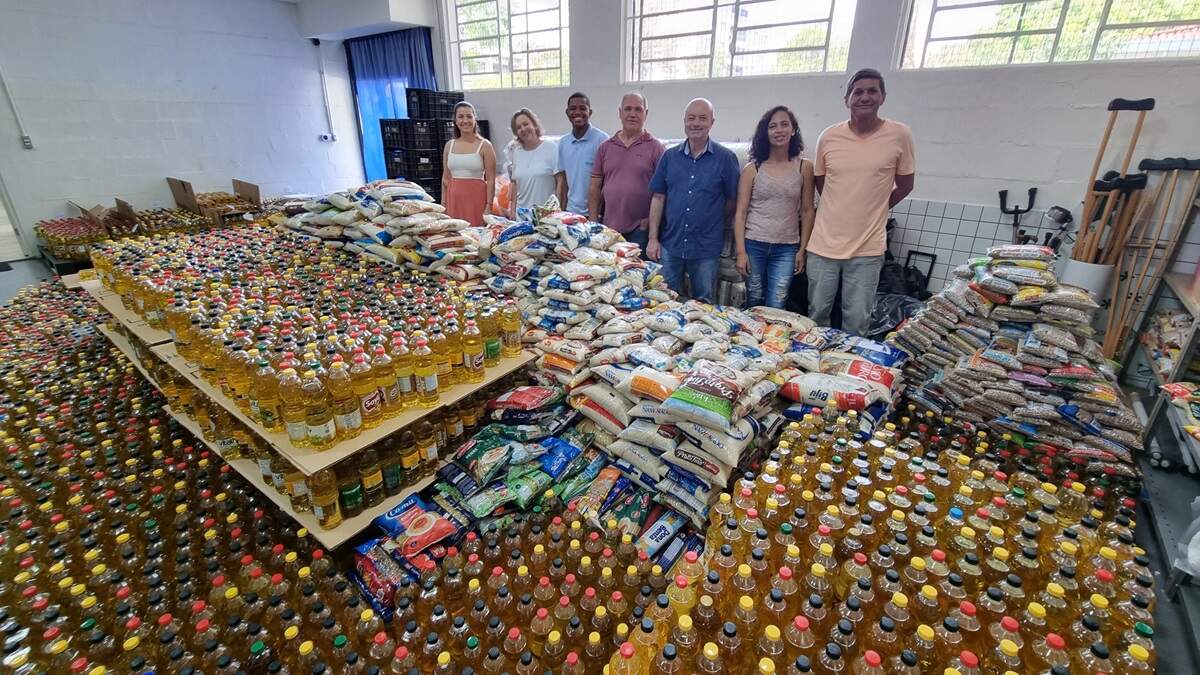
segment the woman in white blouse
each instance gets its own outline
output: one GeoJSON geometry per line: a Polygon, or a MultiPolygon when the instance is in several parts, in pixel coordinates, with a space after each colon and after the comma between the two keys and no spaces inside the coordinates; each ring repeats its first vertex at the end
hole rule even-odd
{"type": "Polygon", "coordinates": [[[527,108],[521,108],[513,114],[510,126],[514,139],[510,145],[510,177],[512,181],[509,218],[515,218],[517,208],[540,206],[552,195],[556,193],[560,182],[564,181],[564,174],[558,164],[557,142],[541,139],[543,131],[537,116],[527,108]]]}

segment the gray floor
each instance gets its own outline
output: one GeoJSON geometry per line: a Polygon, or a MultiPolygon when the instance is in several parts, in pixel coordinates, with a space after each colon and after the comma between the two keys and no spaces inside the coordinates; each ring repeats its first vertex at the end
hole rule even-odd
{"type": "Polygon", "coordinates": [[[13,268],[9,271],[0,272],[0,303],[7,303],[22,287],[42,281],[52,279],[54,275],[51,269],[39,259],[32,259],[28,260],[20,260],[7,263],[13,268]]]}

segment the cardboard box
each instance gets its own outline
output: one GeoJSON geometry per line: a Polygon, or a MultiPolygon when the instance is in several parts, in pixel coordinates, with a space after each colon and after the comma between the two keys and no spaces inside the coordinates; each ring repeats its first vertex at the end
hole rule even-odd
{"type": "MultiPolygon", "coordinates": [[[[178,207],[189,211],[207,216],[212,220],[214,226],[221,226],[224,221],[240,217],[247,211],[234,211],[218,208],[201,208],[197,201],[195,190],[189,181],[167,176],[166,180],[178,207]]],[[[261,208],[261,192],[259,186],[253,183],[232,178],[232,190],[233,194],[261,208]]]]}

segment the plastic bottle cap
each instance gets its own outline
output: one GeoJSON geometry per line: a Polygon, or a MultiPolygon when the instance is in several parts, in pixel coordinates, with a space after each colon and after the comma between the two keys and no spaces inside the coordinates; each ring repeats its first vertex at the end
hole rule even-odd
{"type": "Polygon", "coordinates": [[[754,604],[753,600],[750,596],[742,595],[738,601],[739,608],[745,611],[752,611],[754,604]]]}
{"type": "Polygon", "coordinates": [[[1112,561],[1117,558],[1117,554],[1115,550],[1107,546],[1102,546],[1099,550],[1099,555],[1107,560],[1112,561]]]}
{"type": "Polygon", "coordinates": [[[1046,640],[1047,645],[1056,650],[1061,650],[1065,648],[1065,640],[1059,635],[1055,633],[1047,633],[1046,640]]]}
{"type": "Polygon", "coordinates": [[[633,658],[635,651],[634,646],[628,642],[623,642],[620,648],[620,654],[622,658],[628,660],[633,658]]]}
{"type": "Polygon", "coordinates": [[[1018,622],[1013,617],[1005,616],[1001,620],[1001,627],[1008,632],[1015,632],[1018,630],[1019,626],[1018,622]]]}
{"type": "Polygon", "coordinates": [[[446,651],[442,651],[438,656],[437,660],[438,666],[445,667],[449,665],[451,658],[450,653],[446,651]]]}
{"type": "Polygon", "coordinates": [[[875,668],[880,667],[882,659],[880,655],[873,650],[867,650],[864,655],[864,659],[868,666],[875,668]]]}
{"type": "MultiPolygon", "coordinates": [[[[511,627],[508,632],[508,639],[512,641],[518,640],[521,636],[520,630],[516,627],[511,627]]],[[[542,608],[541,612],[544,619],[545,612],[542,608]]]]}
{"type": "Polygon", "coordinates": [[[906,608],[908,604],[908,597],[904,594],[900,592],[895,592],[892,597],[892,601],[897,607],[902,608],[906,608]]]}
{"type": "MultiPolygon", "coordinates": [[[[706,659],[715,660],[719,657],[719,648],[715,643],[709,642],[703,646],[703,655],[706,659]]],[[[624,644],[621,648],[624,649],[624,644]]],[[[630,645],[631,649],[632,645],[630,645]]]]}
{"type": "Polygon", "coordinates": [[[1003,639],[1000,644],[1000,651],[1006,656],[1011,658],[1017,656],[1019,649],[1017,645],[1014,641],[1007,639],[1003,639]]]}
{"type": "Polygon", "coordinates": [[[938,592],[936,588],[930,585],[923,585],[921,589],[921,594],[926,598],[932,600],[936,600],[938,597],[938,592]]]}
{"type": "Polygon", "coordinates": [[[1108,608],[1109,602],[1107,598],[1098,594],[1092,594],[1089,599],[1092,605],[1097,608],[1103,610],[1108,608]]]}
{"type": "Polygon", "coordinates": [[[973,652],[969,650],[964,650],[960,652],[959,659],[964,666],[971,669],[974,669],[978,667],[979,661],[978,656],[973,652]]]}
{"type": "MultiPolygon", "coordinates": [[[[548,612],[546,608],[539,608],[536,613],[537,619],[544,619],[548,616],[548,612]]],[[[510,633],[511,636],[511,630],[510,633]]],[[[514,629],[515,631],[515,626],[514,629]]]]}
{"type": "Polygon", "coordinates": [[[921,624],[917,630],[918,636],[927,641],[930,641],[934,639],[935,635],[934,629],[925,624],[921,624]]]}
{"type": "Polygon", "coordinates": [[[1132,644],[1128,649],[1129,656],[1139,662],[1147,662],[1149,658],[1149,652],[1144,646],[1137,644],[1132,644]]]}
{"type": "Polygon", "coordinates": [[[305,641],[300,644],[299,649],[299,653],[304,656],[309,655],[313,650],[314,646],[311,641],[305,641]]]}
{"type": "Polygon", "coordinates": [[[369,622],[374,618],[374,614],[373,610],[368,608],[363,610],[360,614],[360,620],[363,622],[369,622]]]}
{"type": "Polygon", "coordinates": [[[781,631],[777,626],[773,625],[768,625],[764,630],[765,635],[768,639],[773,641],[781,639],[781,631]]]}
{"type": "Polygon", "coordinates": [[[737,571],[738,575],[742,577],[748,577],[752,575],[752,568],[747,564],[743,563],[738,566],[737,571]]]}
{"type": "Polygon", "coordinates": [[[826,574],[826,568],[820,563],[813,563],[810,568],[812,575],[818,577],[824,577],[826,574]]]}
{"type": "Polygon", "coordinates": [[[926,569],[926,565],[924,559],[915,556],[910,559],[910,565],[918,571],[923,571],[926,569]]]}

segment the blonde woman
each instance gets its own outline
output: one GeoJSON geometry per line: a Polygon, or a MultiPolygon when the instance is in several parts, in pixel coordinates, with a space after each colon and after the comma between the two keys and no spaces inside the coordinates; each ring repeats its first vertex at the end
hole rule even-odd
{"type": "Polygon", "coordinates": [[[510,145],[510,176],[512,181],[509,218],[515,218],[516,209],[541,205],[551,196],[558,193],[560,187],[565,187],[565,178],[558,161],[557,142],[542,139],[543,129],[537,116],[527,108],[521,108],[513,114],[510,126],[514,139],[510,145]]]}
{"type": "Polygon", "coordinates": [[[491,143],[479,135],[475,108],[470,102],[462,101],[454,107],[455,137],[448,141],[443,151],[442,196],[449,216],[467,221],[473,225],[482,225],[484,213],[489,212],[493,197],[496,171],[496,154],[491,143]]]}

